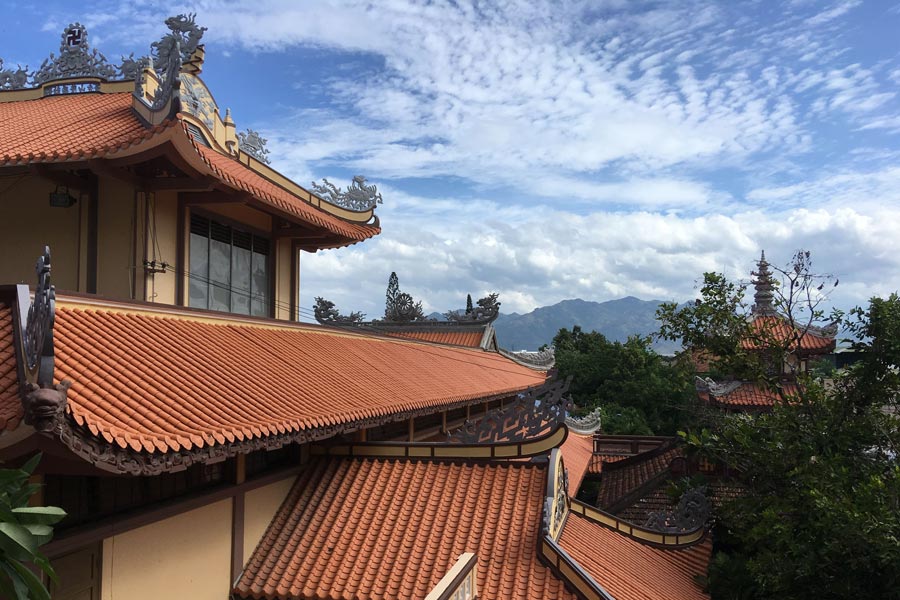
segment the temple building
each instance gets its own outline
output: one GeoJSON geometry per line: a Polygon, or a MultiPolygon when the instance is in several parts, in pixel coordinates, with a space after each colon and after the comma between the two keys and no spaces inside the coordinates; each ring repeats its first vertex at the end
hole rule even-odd
{"type": "MultiPolygon", "coordinates": [[[[799,378],[808,371],[812,362],[834,352],[836,343],[837,326],[819,327],[811,324],[793,323],[786,316],[779,313],[774,302],[776,284],[763,251],[756,270],[752,273],[755,292],[750,317],[750,337],[741,342],[745,351],[762,354],[767,363],[767,373],[772,381],[768,384],[731,378],[717,381],[709,377],[698,377],[696,381],[698,394],[701,400],[709,405],[729,411],[753,412],[771,410],[772,406],[782,398],[796,395],[799,378]],[[774,349],[777,356],[771,355],[774,349]]],[[[699,371],[704,371],[707,361],[696,361],[699,371]]]]}
{"type": "Polygon", "coordinates": [[[264,139],[251,130],[239,134],[230,111],[222,111],[203,80],[203,31],[189,14],[167,19],[168,33],[150,46],[148,57],[113,63],[91,46],[87,28],[75,22],[64,29],[59,47],[36,72],[0,63],[0,413],[0,461],[16,467],[40,451],[35,504],[61,506],[68,514],[43,549],[60,577],[51,594],[61,600],[386,598],[478,599],[576,598],[609,600],[707,598],[695,576],[705,574],[711,546],[705,525],[637,527],[571,496],[591,464],[590,439],[598,423],[570,419],[565,385],[543,369],[501,353],[482,322],[480,341],[432,338],[359,327],[298,323],[302,253],[345,247],[380,234],[377,188],[359,176],[344,191],[326,182],[306,189],[271,168],[264,139]]]}

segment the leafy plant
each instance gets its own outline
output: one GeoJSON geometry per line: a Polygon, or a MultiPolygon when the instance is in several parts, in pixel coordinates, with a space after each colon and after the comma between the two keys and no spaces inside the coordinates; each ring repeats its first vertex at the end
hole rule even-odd
{"type": "Polygon", "coordinates": [[[794,372],[800,384],[790,396],[783,392],[766,366],[767,359],[780,362],[817,323],[826,319],[820,305],[830,279],[810,273],[810,253],[800,251],[782,273],[782,284],[775,290],[775,306],[789,334],[751,328],[737,286],[718,274],[706,274],[701,299],[683,312],[672,306],[660,313],[665,337],[682,340],[687,348],[705,350],[724,370],[770,386],[782,396],[771,412],[757,415],[731,414],[710,422],[710,429],[695,428],[682,434],[691,452],[730,466],[744,492],[718,510],[714,532],[715,552],[709,574],[709,588],[713,599],[773,598],[816,599],[863,598],[900,599],[900,411],[900,297],[872,298],[868,309],[855,308],[842,325],[859,339],[854,346],[863,356],[859,362],[833,375],[826,385],[822,378],[794,372]]]}
{"type": "Polygon", "coordinates": [[[53,581],[57,582],[56,575],[46,557],[40,552],[39,547],[51,540],[53,532],[52,526],[66,516],[66,512],[57,507],[28,507],[29,498],[40,489],[37,484],[29,483],[29,479],[40,460],[39,454],[31,458],[21,469],[0,469],[0,596],[20,600],[49,600],[50,596],[39,576],[29,568],[28,563],[35,565],[53,581]]]}

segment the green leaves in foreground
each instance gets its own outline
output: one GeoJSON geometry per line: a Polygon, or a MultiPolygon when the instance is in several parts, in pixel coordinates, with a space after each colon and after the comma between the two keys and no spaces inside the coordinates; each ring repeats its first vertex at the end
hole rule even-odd
{"type": "Polygon", "coordinates": [[[28,482],[41,457],[37,454],[20,469],[0,469],[0,597],[21,600],[49,600],[50,596],[41,579],[26,564],[34,564],[56,582],[56,576],[49,563],[39,550],[40,546],[50,541],[53,533],[52,525],[58,522],[66,516],[66,512],[57,507],[28,507],[28,501],[40,486],[28,482]]]}

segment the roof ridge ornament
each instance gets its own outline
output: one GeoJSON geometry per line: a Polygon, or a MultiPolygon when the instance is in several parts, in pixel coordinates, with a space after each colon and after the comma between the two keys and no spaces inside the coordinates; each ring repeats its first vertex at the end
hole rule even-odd
{"type": "MultiPolygon", "coordinates": [[[[2,69],[3,62],[0,58],[0,91],[14,90],[39,87],[47,83],[85,77],[98,78],[105,81],[134,79],[139,76],[142,59],[135,59],[133,53],[127,57],[123,57],[120,65],[111,64],[104,54],[90,47],[88,31],[84,25],[77,22],[68,25],[61,34],[59,57],[52,52],[37,71],[29,73],[28,66],[17,65],[17,69],[2,69]]],[[[48,87],[44,95],[53,95],[73,93],[94,92],[100,90],[96,83],[79,83],[48,87]]]]}
{"type": "Polygon", "coordinates": [[[180,64],[188,62],[198,47],[203,35],[207,28],[198,26],[195,21],[196,13],[183,13],[166,19],[165,24],[171,31],[158,41],[151,44],[151,52],[158,64],[170,65],[171,53],[180,57],[180,64]]]}
{"type": "Polygon", "coordinates": [[[237,133],[239,145],[239,149],[244,151],[245,153],[263,163],[270,164],[270,160],[267,155],[271,152],[266,147],[267,139],[262,137],[257,131],[248,128],[245,133],[237,133]]]}
{"type": "Polygon", "coordinates": [[[61,34],[60,55],[56,58],[52,52],[49,58],[44,60],[40,68],[33,76],[33,86],[39,86],[50,81],[80,77],[96,77],[106,80],[114,79],[116,75],[116,68],[108,62],[107,57],[97,50],[90,48],[87,29],[77,22],[69,25],[61,34]]]}
{"type": "Polygon", "coordinates": [[[467,444],[486,442],[525,441],[566,422],[566,413],[572,406],[571,399],[566,396],[571,381],[570,377],[565,380],[550,380],[540,386],[519,394],[515,400],[504,406],[501,410],[492,412],[480,420],[467,420],[459,429],[447,433],[447,441],[467,444]]]}
{"type": "Polygon", "coordinates": [[[55,288],[51,282],[51,258],[49,246],[45,246],[43,254],[39,258],[35,266],[38,282],[24,325],[23,340],[25,363],[28,379],[22,400],[25,423],[34,427],[37,431],[46,432],[54,431],[61,422],[67,402],[67,391],[70,385],[68,380],[54,385],[54,359],[53,327],[55,319],[55,288]]]}
{"type": "Polygon", "coordinates": [[[16,69],[3,69],[4,61],[0,57],[0,91],[20,89],[26,87],[29,77],[27,66],[23,69],[19,64],[16,69]]]}
{"type": "Polygon", "coordinates": [[[492,322],[498,318],[501,302],[498,301],[499,293],[494,292],[478,300],[475,307],[465,311],[448,311],[445,315],[449,321],[464,323],[487,323],[492,322]]]}
{"type": "Polygon", "coordinates": [[[328,324],[341,325],[362,323],[366,314],[359,312],[353,312],[348,315],[342,315],[336,308],[334,303],[321,297],[315,297],[316,303],[314,306],[314,314],[316,321],[322,324],[328,324]]]}
{"type": "Polygon", "coordinates": [[[382,204],[383,200],[375,185],[366,185],[367,180],[365,176],[356,175],[346,190],[342,191],[323,177],[323,184],[312,183],[312,191],[321,198],[330,203],[352,211],[363,212],[374,208],[378,204],[382,204]]]}

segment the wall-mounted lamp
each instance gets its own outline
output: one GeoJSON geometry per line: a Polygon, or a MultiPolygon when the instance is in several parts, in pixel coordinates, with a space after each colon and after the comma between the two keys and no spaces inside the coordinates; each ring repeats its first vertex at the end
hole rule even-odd
{"type": "Polygon", "coordinates": [[[68,187],[64,188],[64,191],[60,191],[60,187],[58,185],[55,190],[49,194],[49,203],[51,207],[64,208],[68,208],[72,206],[77,202],[76,198],[69,194],[68,187]]]}

